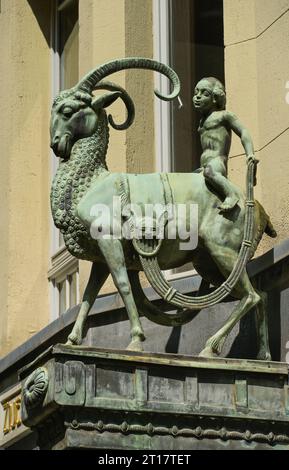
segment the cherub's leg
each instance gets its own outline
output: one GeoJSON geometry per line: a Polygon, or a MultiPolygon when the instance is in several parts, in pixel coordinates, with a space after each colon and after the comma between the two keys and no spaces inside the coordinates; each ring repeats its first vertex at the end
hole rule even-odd
{"type": "Polygon", "coordinates": [[[109,274],[109,269],[105,264],[97,263],[93,263],[90,275],[89,280],[84,293],[82,302],[77,318],[72,331],[68,337],[67,344],[73,345],[77,345],[81,344],[83,337],[83,332],[86,320],[89,312],[95,300],[98,293],[103,285],[109,274]]]}
{"type": "Polygon", "coordinates": [[[224,164],[220,163],[220,159],[216,158],[206,165],[204,169],[204,176],[208,183],[212,185],[215,190],[225,199],[219,207],[221,211],[226,212],[234,208],[238,202],[239,198],[236,194],[232,185],[225,175],[226,174],[224,164]]]}

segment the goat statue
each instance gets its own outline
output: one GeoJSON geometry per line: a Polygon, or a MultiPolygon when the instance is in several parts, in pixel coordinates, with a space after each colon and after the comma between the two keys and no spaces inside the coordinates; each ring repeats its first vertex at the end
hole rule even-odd
{"type": "MultiPolygon", "coordinates": [[[[178,75],[169,67],[154,60],[134,57],[109,62],[90,72],[73,88],[61,92],[54,100],[51,118],[51,146],[56,156],[60,157],[60,163],[52,184],[51,199],[52,212],[55,224],[62,232],[67,249],[76,258],[92,261],[91,273],[74,327],[68,338],[68,344],[81,345],[86,319],[99,291],[110,273],[122,298],[130,320],[131,340],[128,349],[141,350],[145,337],[139,316],[139,312],[154,322],[165,325],[181,325],[193,318],[195,311],[217,303],[229,294],[240,301],[222,328],[207,341],[201,355],[207,357],[221,354],[223,344],[235,324],[252,308],[256,307],[258,338],[258,360],[270,360],[267,325],[266,293],[254,289],[246,272],[246,263],[253,255],[264,232],[271,236],[276,236],[270,220],[260,204],[252,199],[252,185],[249,179],[247,199],[237,186],[238,203],[234,209],[225,215],[219,211],[220,197],[208,187],[202,172],[195,173],[141,174],[110,173],[107,168],[106,159],[109,137],[109,124],[116,130],[128,129],[134,119],[134,103],[126,91],[119,86],[104,79],[111,74],[124,69],[148,69],[162,73],[171,81],[172,93],[166,96],[154,91],[158,98],[169,101],[175,99],[181,90],[178,75]],[[180,237],[168,237],[168,223],[164,222],[164,236],[162,240],[113,236],[114,213],[113,202],[115,197],[120,197],[122,205],[129,203],[145,204],[149,201],[158,204],[183,204],[187,207],[193,204],[198,207],[198,238],[195,248],[180,249],[180,237]],[[182,295],[173,289],[162,276],[162,271],[180,266],[191,261],[204,281],[218,287],[213,293],[196,297],[182,295]],[[140,285],[139,274],[143,269],[151,284],[163,298],[180,309],[174,314],[166,314],[147,299],[140,285]],[[125,123],[117,124],[104,110],[119,98],[125,103],[127,115],[125,123]],[[103,221],[101,226],[96,223],[94,208],[97,203],[108,208],[108,217],[103,221]],[[109,91],[99,96],[93,95],[93,91],[102,89],[109,91]],[[106,232],[106,237],[94,236],[94,232],[106,232]]],[[[130,214],[122,214],[120,224],[133,228],[134,222],[130,214]]],[[[190,220],[185,217],[177,219],[178,230],[190,226],[190,220]]]]}

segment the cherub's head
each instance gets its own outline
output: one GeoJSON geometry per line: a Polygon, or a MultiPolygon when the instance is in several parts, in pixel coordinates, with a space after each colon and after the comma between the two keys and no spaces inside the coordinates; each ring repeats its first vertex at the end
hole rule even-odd
{"type": "Polygon", "coordinates": [[[193,102],[196,109],[198,109],[201,113],[205,113],[210,112],[216,110],[224,110],[226,106],[226,94],[224,86],[217,78],[211,77],[206,77],[199,81],[196,86],[194,92],[193,102]]]}

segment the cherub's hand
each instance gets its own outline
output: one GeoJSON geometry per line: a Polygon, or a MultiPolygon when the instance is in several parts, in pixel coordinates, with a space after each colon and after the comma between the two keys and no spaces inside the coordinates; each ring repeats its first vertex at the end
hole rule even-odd
{"type": "Polygon", "coordinates": [[[248,155],[247,158],[247,159],[248,164],[251,160],[256,166],[259,162],[259,161],[255,156],[254,154],[250,154],[252,155],[248,155]]]}
{"type": "Polygon", "coordinates": [[[254,164],[254,176],[253,185],[256,186],[257,182],[257,165],[259,162],[259,161],[255,156],[254,154],[250,154],[252,155],[248,155],[247,159],[247,163],[250,163],[252,161],[254,164]]]}

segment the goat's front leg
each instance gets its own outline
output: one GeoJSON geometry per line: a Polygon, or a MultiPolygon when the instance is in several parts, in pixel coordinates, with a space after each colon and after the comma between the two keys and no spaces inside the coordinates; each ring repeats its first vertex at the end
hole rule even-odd
{"type": "Polygon", "coordinates": [[[139,316],[135,302],[133,297],[125,263],[123,250],[120,239],[102,239],[98,240],[99,248],[105,259],[110,270],[115,285],[121,296],[127,311],[129,317],[131,328],[131,341],[127,349],[134,350],[142,350],[141,342],[145,340],[145,336],[139,319],[139,316]]]}
{"type": "Polygon", "coordinates": [[[72,331],[69,336],[66,344],[73,345],[78,345],[82,343],[84,329],[86,320],[89,312],[96,298],[98,293],[103,285],[109,274],[109,268],[104,264],[93,263],[90,275],[89,280],[84,293],[82,302],[77,318],[72,331]]]}

